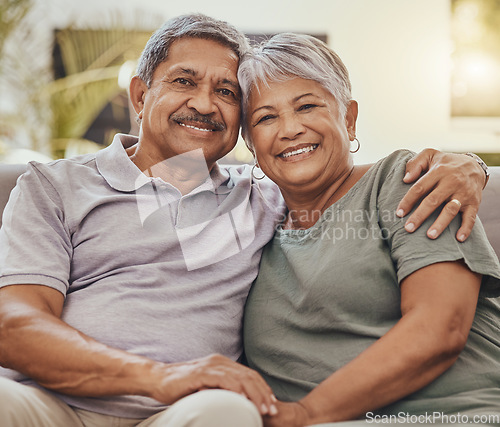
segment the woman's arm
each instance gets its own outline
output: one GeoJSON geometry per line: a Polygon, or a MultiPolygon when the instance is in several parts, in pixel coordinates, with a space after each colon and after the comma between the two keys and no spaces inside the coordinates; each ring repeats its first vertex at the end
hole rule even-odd
{"type": "Polygon", "coordinates": [[[441,262],[422,268],[404,279],[401,285],[401,304],[402,318],[390,331],[356,358],[330,376],[299,402],[278,405],[279,415],[265,420],[268,426],[284,425],[285,417],[289,426],[301,426],[318,423],[350,420],[362,417],[369,411],[388,405],[424,387],[453,365],[465,345],[474,318],[481,277],[471,271],[461,262],[441,262]]]}

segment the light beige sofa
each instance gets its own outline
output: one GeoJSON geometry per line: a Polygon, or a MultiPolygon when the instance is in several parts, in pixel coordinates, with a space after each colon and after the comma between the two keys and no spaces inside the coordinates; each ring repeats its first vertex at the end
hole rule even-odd
{"type": "MultiPolygon", "coordinates": [[[[483,194],[483,200],[480,209],[479,214],[487,233],[489,239],[497,254],[500,259],[500,167],[490,167],[491,175],[490,180],[483,194]]],[[[1,225],[1,214],[7,202],[10,192],[14,186],[19,175],[25,171],[26,165],[18,165],[0,164],[0,227],[1,225]]]]}

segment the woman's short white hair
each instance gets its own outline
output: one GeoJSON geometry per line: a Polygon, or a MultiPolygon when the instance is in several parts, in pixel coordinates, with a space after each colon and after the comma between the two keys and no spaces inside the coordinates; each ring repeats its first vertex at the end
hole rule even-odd
{"type": "Polygon", "coordinates": [[[274,81],[283,81],[296,77],[315,81],[320,84],[334,96],[338,104],[340,114],[344,118],[351,98],[351,85],[347,69],[338,55],[323,42],[313,36],[291,33],[281,33],[265,41],[243,57],[239,65],[238,78],[242,92],[242,134],[249,149],[253,152],[253,144],[250,137],[246,119],[249,97],[252,91],[258,83],[267,84],[274,81]]]}

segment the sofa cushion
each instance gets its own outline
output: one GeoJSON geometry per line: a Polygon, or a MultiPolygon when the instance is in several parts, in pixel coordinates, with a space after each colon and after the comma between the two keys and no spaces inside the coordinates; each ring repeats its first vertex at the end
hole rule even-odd
{"type": "Polygon", "coordinates": [[[0,164],[0,227],[2,224],[2,214],[5,206],[8,200],[11,190],[15,186],[17,179],[21,174],[25,172],[27,167],[26,165],[8,164],[0,164]]]}
{"type": "Polygon", "coordinates": [[[500,167],[491,167],[490,170],[491,174],[489,182],[483,193],[483,196],[479,211],[479,216],[483,224],[490,242],[495,250],[496,254],[500,259],[500,167]]]}

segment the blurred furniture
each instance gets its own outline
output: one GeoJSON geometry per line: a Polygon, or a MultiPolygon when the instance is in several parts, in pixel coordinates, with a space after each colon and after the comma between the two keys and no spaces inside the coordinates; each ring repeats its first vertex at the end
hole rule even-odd
{"type": "MultiPolygon", "coordinates": [[[[499,258],[500,258],[500,166],[496,167],[490,167],[491,175],[489,182],[483,194],[483,200],[480,207],[479,214],[489,239],[499,258]]],[[[20,165],[0,164],[0,214],[2,213],[9,196],[10,192],[14,186],[19,175],[23,173],[26,169],[26,165],[20,165]]],[[[0,227],[2,222],[0,217],[0,227]]]]}

